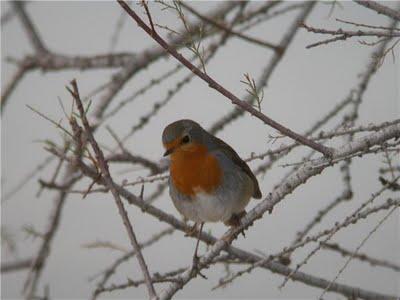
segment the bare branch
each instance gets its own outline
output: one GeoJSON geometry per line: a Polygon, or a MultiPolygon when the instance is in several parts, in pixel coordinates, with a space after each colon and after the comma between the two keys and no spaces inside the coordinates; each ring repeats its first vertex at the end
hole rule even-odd
{"type": "MultiPolygon", "coordinates": [[[[384,122],[380,124],[361,125],[356,127],[352,127],[344,129],[339,129],[326,132],[322,130],[310,138],[312,140],[319,141],[327,139],[331,139],[337,137],[341,137],[345,135],[351,135],[364,132],[371,131],[378,131],[388,126],[400,123],[400,119],[388,122],[384,122]]],[[[281,144],[278,148],[274,150],[270,149],[264,153],[251,155],[250,157],[246,159],[246,162],[251,161],[258,159],[263,159],[268,156],[271,158],[273,157],[275,161],[278,157],[277,154],[285,155],[291,150],[302,144],[295,142],[290,144],[281,144]]],[[[269,162],[265,165],[261,165],[255,173],[263,172],[265,167],[270,165],[271,162],[269,162]]],[[[306,132],[308,133],[311,131],[312,128],[306,132]]]]}
{"type": "MultiPolygon", "coordinates": [[[[98,284],[96,289],[92,295],[92,300],[96,299],[99,294],[103,292],[104,286],[110,278],[115,272],[117,267],[122,263],[135,256],[137,253],[136,251],[132,251],[125,254],[121,257],[116,260],[111,266],[102,272],[103,276],[101,280],[98,284]]],[[[148,240],[140,244],[140,248],[143,249],[152,245],[157,242],[162,238],[173,233],[175,228],[171,227],[164,230],[153,236],[148,240]]]]}
{"type": "MultiPolygon", "coordinates": [[[[151,118],[155,116],[157,112],[167,104],[175,95],[177,93],[196,76],[194,73],[190,73],[176,84],[174,88],[168,90],[164,99],[155,103],[152,110],[148,113],[141,117],[139,122],[133,126],[129,133],[124,136],[122,140],[124,142],[129,138],[136,132],[141,129],[147,124],[148,124],[151,118]]],[[[213,43],[208,46],[208,50],[205,55],[204,59],[201,60],[201,64],[203,68],[208,64],[210,60],[214,57],[219,49],[224,45],[226,41],[230,34],[225,31],[218,42],[213,43]]],[[[232,26],[236,23],[236,17],[232,22],[232,26]]],[[[198,57],[195,54],[194,57],[198,57]]],[[[179,65],[183,66],[182,64],[179,65]]]]}
{"type": "Polygon", "coordinates": [[[2,203],[8,200],[9,199],[24,187],[30,180],[34,178],[36,174],[42,170],[54,159],[53,155],[47,157],[40,163],[30,172],[26,174],[20,182],[8,192],[4,192],[6,193],[2,196],[2,203]]]}
{"type": "MultiPolygon", "coordinates": [[[[129,278],[127,282],[122,284],[113,284],[109,287],[103,287],[99,289],[98,290],[98,294],[99,294],[107,292],[111,292],[117,290],[125,289],[129,287],[137,287],[141,285],[146,283],[144,279],[140,280],[133,280],[129,278]]],[[[173,271],[167,272],[163,274],[155,273],[152,277],[152,282],[157,283],[177,282],[180,279],[176,279],[174,276],[178,275],[186,270],[186,268],[177,268],[179,269],[173,271]]]]}
{"type": "Polygon", "coordinates": [[[236,105],[247,111],[275,129],[299,142],[312,148],[328,157],[332,156],[332,153],[330,149],[326,147],[309,140],[306,138],[294,132],[271,119],[254,108],[246,102],[241,100],[214,80],[208,75],[196,67],[181,55],[161,38],[158,34],[153,32],[142,20],[124,1],[117,1],[125,10],[138,24],[145,31],[166,50],[179,61],[195,74],[206,82],[207,82],[209,86],[217,91],[229,99],[236,105]]]}
{"type": "MultiPolygon", "coordinates": [[[[151,49],[148,49],[137,55],[136,60],[126,65],[124,69],[112,76],[112,84],[110,85],[108,90],[99,101],[100,102],[94,113],[95,117],[100,119],[99,116],[101,116],[111,100],[122,88],[130,78],[153,62],[168,54],[163,50],[165,49],[152,47],[151,49]]],[[[228,3],[224,3],[217,8],[212,14],[214,18],[225,15],[236,6],[236,3],[232,2],[228,3]]],[[[184,46],[187,35],[185,34],[171,40],[171,44],[177,47],[182,47],[184,46]]],[[[191,26],[192,30],[189,34],[194,34],[198,29],[199,25],[191,26]]],[[[152,32],[151,28],[148,29],[152,32]]]]}
{"type": "MultiPolygon", "coordinates": [[[[265,199],[242,218],[242,225],[237,228],[233,228],[227,231],[200,260],[198,268],[200,270],[208,265],[214,257],[220,253],[234,239],[242,232],[250,226],[267,211],[271,212],[273,207],[283,199],[287,194],[292,193],[295,188],[304,183],[311,177],[322,172],[322,171],[328,164],[329,160],[325,158],[321,158],[315,163],[307,163],[302,167],[292,176],[287,179],[286,182],[278,187],[271,193],[265,199]],[[324,160],[327,164],[322,164],[324,160]]],[[[356,141],[344,145],[339,149],[334,151],[333,158],[345,156],[351,153],[356,152],[362,149],[367,149],[376,144],[380,144],[386,140],[400,136],[400,125],[393,125],[390,129],[377,133],[372,134],[356,141]]],[[[183,284],[171,284],[160,296],[161,299],[169,299],[185,284],[197,275],[189,268],[181,277],[183,284]]],[[[290,274],[295,275],[297,272],[292,271],[290,274]]]]}
{"type": "Polygon", "coordinates": [[[17,85],[22,79],[27,72],[32,69],[32,65],[28,62],[25,61],[19,65],[16,71],[12,77],[6,85],[2,90],[1,99],[1,114],[3,114],[5,107],[6,104],[8,99],[17,85]]]}
{"type": "Polygon", "coordinates": [[[20,1],[16,1],[11,3],[13,4],[15,10],[19,16],[24,26],[24,28],[27,34],[29,39],[35,50],[38,54],[44,54],[48,52],[35,27],[33,23],[28,15],[25,10],[24,4],[20,1]]]}
{"type": "Polygon", "coordinates": [[[395,209],[399,207],[400,203],[399,203],[391,209],[378,223],[366,236],[357,247],[352,255],[348,258],[346,262],[343,266],[339,271],[335,277],[324,290],[318,299],[322,300],[325,294],[330,288],[332,284],[336,282],[337,278],[341,275],[352,259],[366,242],[387,219],[395,210],[395,209]]]}
{"type": "MultiPolygon", "coordinates": [[[[304,239],[311,230],[313,228],[319,223],[320,223],[323,217],[325,216],[337,206],[345,200],[350,199],[348,198],[352,195],[346,190],[342,192],[342,194],[337,197],[325,207],[319,211],[318,212],[314,218],[308,223],[302,231],[297,232],[296,237],[291,246],[295,245],[304,240],[304,239]]],[[[284,255],[285,256],[280,257],[280,261],[285,264],[289,264],[290,262],[290,256],[293,252],[289,252],[284,255]]]]}
{"type": "Polygon", "coordinates": [[[400,31],[400,29],[395,27],[390,28],[390,27],[381,26],[377,26],[366,24],[358,23],[350,21],[347,21],[342,19],[336,18],[336,21],[346,24],[353,25],[357,27],[363,27],[373,29],[379,29],[392,31],[392,30],[396,31],[400,31]]]}
{"type": "Polygon", "coordinates": [[[372,10],[373,10],[379,14],[382,14],[387,16],[395,20],[400,21],[400,12],[392,9],[377,2],[369,0],[361,0],[363,1],[358,0],[354,0],[356,3],[372,10]]]}
{"type": "MultiPolygon", "coordinates": [[[[133,102],[138,96],[142,96],[144,94],[149,90],[162,82],[166,79],[175,74],[183,68],[183,65],[179,64],[177,66],[156,78],[153,79],[149,81],[150,82],[135,92],[131,95],[119,102],[117,106],[109,112],[105,114],[103,118],[102,117],[102,122],[110,117],[114,115],[119,111],[126,105],[129,103],[133,102]]],[[[123,16],[126,16],[125,12],[123,16]]],[[[195,58],[194,56],[193,59],[195,58]]]]}
{"type": "MultiPolygon", "coordinates": [[[[308,236],[300,242],[289,247],[286,247],[281,251],[275,254],[267,255],[269,256],[264,255],[263,254],[264,258],[257,261],[250,266],[233,274],[227,279],[222,281],[216,286],[212,289],[223,287],[232,282],[237,278],[247,273],[249,273],[256,268],[261,267],[268,263],[272,263],[275,259],[279,259],[282,264],[286,265],[291,262],[289,260],[290,255],[293,251],[310,243],[311,242],[318,242],[319,238],[330,235],[332,233],[349,226],[358,223],[360,220],[365,219],[372,214],[398,206],[400,203],[400,201],[393,201],[392,199],[388,199],[386,203],[367,209],[366,209],[361,212],[346,218],[343,222],[337,223],[332,227],[334,228],[324,230],[312,236],[308,236]]],[[[296,276],[298,271],[293,270],[285,276],[296,276]]],[[[321,247],[327,243],[322,241],[318,243],[321,247]]],[[[375,195],[373,198],[375,199],[375,195]]]]}
{"type": "Polygon", "coordinates": [[[104,179],[114,198],[125,227],[127,231],[130,241],[137,254],[138,260],[144,276],[150,299],[157,299],[157,296],[151,280],[147,265],[142,254],[133,229],[131,222],[130,222],[126,211],[119,195],[117,191],[115,190],[113,181],[109,172],[108,165],[101,150],[93,137],[92,130],[87,120],[85,111],[82,105],[76,81],[74,79],[71,83],[73,90],[68,89],[74,99],[80,114],[81,119],[89,141],[96,155],[97,161],[102,173],[104,179]]]}
{"type": "Polygon", "coordinates": [[[181,2],[182,7],[183,7],[199,18],[208,23],[230,34],[238,37],[244,40],[273,50],[277,52],[282,52],[282,49],[278,46],[268,42],[252,37],[249,36],[233,30],[229,28],[223,24],[212,19],[199,13],[187,4],[183,2],[181,2]]]}
{"type": "MultiPolygon", "coordinates": [[[[285,55],[286,51],[293,40],[297,32],[298,32],[299,24],[305,20],[311,11],[315,3],[313,2],[308,2],[301,13],[299,15],[292,23],[280,42],[279,46],[283,51],[274,53],[273,56],[264,69],[259,79],[257,80],[256,85],[259,89],[263,89],[267,84],[274,71],[281,61],[285,55]]],[[[215,134],[219,131],[223,129],[226,125],[232,122],[238,118],[245,113],[245,110],[235,107],[234,109],[212,125],[209,130],[210,133],[215,134]]],[[[250,96],[251,95],[247,95],[242,98],[251,105],[255,102],[255,98],[250,96]]]]}
{"type": "MultiPolygon", "coordinates": [[[[153,206],[145,202],[120,186],[114,185],[118,192],[132,204],[138,206],[145,212],[157,218],[158,219],[171,225],[178,230],[186,233],[190,228],[188,225],[178,220],[172,216],[153,206]]],[[[331,288],[331,290],[348,296],[356,296],[365,299],[374,299],[378,298],[387,299],[395,299],[394,296],[378,294],[373,292],[341,284],[334,283],[331,288]]],[[[306,284],[317,287],[324,288],[329,284],[329,281],[310,275],[300,272],[296,272],[291,279],[297,280],[306,284]]],[[[255,263],[260,261],[262,258],[251,253],[243,251],[228,244],[226,244],[225,251],[242,260],[255,263]]],[[[271,261],[262,264],[260,267],[268,269],[275,273],[286,275],[290,273],[291,269],[279,263],[271,261]]],[[[97,176],[97,173],[80,162],[79,167],[86,175],[93,178],[97,176]]],[[[217,239],[208,234],[203,232],[200,239],[208,244],[215,244],[217,239]]],[[[368,141],[370,140],[379,143],[381,138],[385,139],[388,137],[386,133],[378,133],[379,139],[374,139],[376,138],[375,134],[369,136],[368,141]]],[[[75,160],[71,159],[69,161],[73,162],[75,160]]]]}
{"type": "MultiPolygon", "coordinates": [[[[2,26],[6,25],[16,14],[14,7],[11,6],[11,7],[6,10],[1,16],[1,22],[0,20],[1,26],[2,26]]],[[[30,2],[26,1],[23,1],[22,4],[25,5],[30,2]]]]}
{"type": "Polygon", "coordinates": [[[305,24],[301,24],[307,31],[320,34],[331,35],[335,37],[315,43],[306,46],[307,49],[322,45],[341,40],[346,40],[350,38],[359,37],[394,38],[400,37],[400,33],[394,30],[386,31],[364,31],[360,30],[356,31],[344,30],[340,29],[336,30],[331,30],[316,28],[309,26],[305,24]]]}
{"type": "Polygon", "coordinates": [[[117,21],[115,29],[111,37],[110,44],[110,48],[109,46],[110,52],[113,52],[116,46],[122,30],[124,24],[126,20],[126,15],[122,13],[121,13],[117,21]]]}
{"type": "Polygon", "coordinates": [[[323,249],[327,249],[338,253],[342,255],[343,256],[349,256],[353,255],[353,258],[355,258],[368,263],[372,266],[379,266],[389,268],[395,271],[400,272],[400,266],[391,262],[389,262],[385,260],[374,258],[366,254],[360,253],[355,253],[355,251],[345,249],[338,244],[336,242],[335,244],[329,243],[323,243],[322,245],[323,249]]]}
{"type": "Polygon", "coordinates": [[[30,267],[32,262],[32,259],[23,259],[25,260],[21,260],[13,262],[3,262],[1,265],[1,273],[5,273],[9,272],[20,271],[26,269],[30,267]]]}
{"type": "Polygon", "coordinates": [[[162,171],[162,170],[159,165],[152,161],[139,155],[133,155],[126,151],[124,153],[120,154],[114,154],[107,157],[106,160],[109,162],[115,162],[124,163],[129,162],[135,164],[139,164],[149,169],[150,170],[152,175],[156,174],[162,171]]]}
{"type": "MultiPolygon", "coordinates": [[[[60,192],[54,203],[53,208],[50,219],[50,221],[45,234],[38,252],[32,261],[28,275],[26,280],[24,284],[24,291],[28,299],[32,298],[35,293],[39,279],[41,274],[47,258],[50,252],[50,247],[55,234],[59,226],[62,211],[67,195],[65,192],[60,192]]],[[[71,172],[66,172],[63,180],[66,184],[71,186],[77,181],[79,177],[71,177],[71,172]]]]}
{"type": "MultiPolygon", "coordinates": [[[[46,228],[26,227],[29,233],[38,243],[30,261],[21,260],[4,264],[5,270],[28,268],[24,289],[24,298],[49,300],[48,287],[43,296],[38,294],[40,279],[52,250],[68,196],[73,193],[97,198],[98,194],[111,192],[133,248],[127,250],[105,238],[87,246],[117,249],[125,252],[101,272],[99,281],[94,288],[91,299],[96,299],[101,293],[115,291],[119,289],[146,285],[149,298],[159,299],[155,287],[160,288],[160,299],[170,299],[181,289],[189,289],[188,283],[207,268],[215,273],[217,264],[222,263],[225,269],[217,287],[224,287],[236,278],[257,268],[261,268],[312,287],[339,294],[349,298],[378,299],[395,299],[395,296],[335,282],[353,257],[398,271],[400,266],[362,254],[347,250],[340,245],[333,245],[327,242],[339,230],[352,230],[354,225],[370,219],[373,214],[399,206],[400,199],[389,199],[374,206],[366,206],[376,200],[382,200],[379,193],[374,194],[349,216],[339,216],[335,224],[328,223],[327,217],[341,203],[352,206],[348,201],[359,192],[352,184],[355,173],[351,169],[353,158],[363,162],[365,154],[374,154],[381,164],[381,174],[377,174],[375,184],[382,184],[382,191],[394,194],[399,190],[400,119],[362,125],[357,123],[370,80],[382,64],[387,54],[393,54],[400,41],[400,29],[394,27],[397,20],[393,18],[393,28],[341,20],[336,21],[358,28],[351,30],[328,30],[307,26],[312,32],[330,35],[330,39],[319,44],[358,37],[362,38],[360,44],[377,47],[370,62],[355,86],[345,98],[300,135],[272,120],[261,112],[262,93],[276,68],[286,55],[296,33],[315,5],[314,1],[289,4],[279,1],[268,1],[264,3],[240,2],[225,2],[215,5],[213,10],[203,12],[177,0],[163,4],[175,10],[183,26],[177,29],[168,23],[157,24],[146,0],[142,0],[143,8],[127,11],[146,33],[144,37],[155,39],[162,47],[157,44],[135,53],[127,52],[84,55],[54,53],[49,51],[40,36],[40,27],[31,18],[25,2],[10,5],[9,16],[18,16],[33,52],[21,58],[5,58],[16,68],[2,90],[1,108],[3,114],[5,105],[22,78],[33,70],[50,71],[68,70],[109,69],[116,68],[107,80],[96,84],[96,89],[86,97],[81,97],[75,80],[68,89],[74,99],[70,115],[62,108],[72,130],[63,128],[64,123],[33,109],[38,114],[56,127],[64,140],[62,144],[44,138],[45,149],[57,159],[48,179],[39,179],[40,192],[45,189],[57,192],[46,228]],[[150,259],[144,260],[145,248],[176,230],[187,233],[190,225],[152,204],[163,196],[168,186],[167,162],[149,159],[154,153],[145,149],[142,155],[131,137],[148,128],[158,122],[155,117],[168,107],[179,91],[183,91],[196,75],[207,84],[233,103],[226,115],[221,115],[209,132],[214,134],[248,112],[279,131],[264,137],[269,146],[279,140],[270,150],[259,154],[252,152],[246,161],[263,160],[254,173],[259,175],[298,146],[295,155],[307,150],[306,156],[292,164],[285,161],[284,165],[293,167],[276,184],[268,180],[271,190],[242,218],[240,227],[228,230],[217,238],[209,233],[202,233],[199,239],[208,245],[195,270],[189,266],[164,273],[153,269],[150,259]],[[230,245],[234,240],[279,203],[310,179],[340,162],[341,183],[337,194],[316,212],[314,218],[304,222],[305,228],[296,229],[298,234],[288,246],[271,255],[262,253],[257,255],[230,245]],[[262,63],[266,64],[263,70],[251,69],[250,74],[262,73],[254,79],[247,74],[245,84],[250,93],[239,99],[211,76],[214,69],[205,64],[235,36],[253,44],[261,51],[263,46],[275,50],[262,63]],[[327,247],[347,256],[348,260],[332,281],[321,278],[315,270],[307,274],[298,270],[317,251],[327,247]],[[166,223],[171,226],[140,243],[135,238],[141,228],[133,228],[124,206],[123,198],[159,223],[166,223]],[[113,131],[106,123],[129,103],[140,96],[144,100],[151,98],[158,101],[136,105],[134,122],[125,132],[113,131]],[[289,26],[277,36],[277,44],[264,42],[261,36],[253,38],[245,31],[284,13],[284,19],[276,21],[289,26]],[[114,273],[120,278],[121,264],[136,255],[143,276],[113,283],[109,280],[114,273]],[[108,114],[108,108],[120,92],[129,95],[123,89],[132,78],[141,87],[131,96],[116,103],[108,114]],[[158,72],[164,67],[168,67],[165,62],[136,78],[143,71],[160,59],[173,56],[178,60],[178,65],[165,73],[158,72]],[[104,125],[116,142],[110,146],[98,143],[93,135],[104,125]],[[305,245],[315,249],[296,267],[288,267],[291,253],[305,251],[305,245]],[[142,97],[148,91],[161,82],[168,86],[164,92],[142,97]],[[319,223],[329,225],[325,230],[310,235],[311,230],[319,223]],[[189,20],[183,15],[182,6],[194,15],[189,20]],[[180,70],[186,73],[173,82],[171,77],[180,70]],[[130,192],[132,186],[141,186],[141,191],[136,195],[130,192]],[[90,112],[93,118],[88,117],[91,98],[95,96],[93,103],[97,104],[90,112]],[[161,36],[159,27],[167,30],[167,39],[161,36]],[[113,166],[119,170],[112,177],[109,169],[113,166]],[[234,271],[230,266],[240,264],[245,267],[234,271]],[[143,177],[126,173],[135,172],[140,168],[143,177]],[[185,47],[184,52],[189,54],[187,59],[178,53],[185,47]],[[75,101],[78,105],[79,114],[75,113],[75,101]],[[128,138],[133,148],[128,148],[128,138]],[[322,158],[315,150],[323,152],[322,158]],[[326,127],[334,122],[332,128],[326,127]],[[82,107],[88,101],[87,108],[82,107]],[[309,147],[298,147],[305,144],[309,147]]],[[[127,14],[124,9],[110,42],[115,45],[127,14]]],[[[21,190],[29,179],[25,177],[2,200],[21,190]]],[[[42,163],[31,173],[33,178],[48,163],[42,163]]],[[[121,0],[120,5],[126,10],[126,2],[121,0]]],[[[368,0],[382,9],[387,7],[368,0]]],[[[5,242],[9,235],[2,232],[5,242]]],[[[14,253],[10,242],[10,253],[14,253]]]]}
{"type": "MultiPolygon", "coordinates": [[[[331,239],[337,232],[349,224],[351,224],[349,220],[355,221],[354,218],[360,219],[359,215],[366,206],[370,204],[379,196],[389,188],[389,184],[387,184],[374,194],[365,202],[356,209],[353,213],[346,217],[342,223],[338,223],[330,230],[324,231],[324,236],[326,232],[327,234],[326,238],[322,241],[325,243],[331,239]]],[[[280,286],[281,289],[285,285],[292,275],[296,273],[303,265],[305,265],[314,254],[322,248],[322,244],[320,244],[312,250],[301,262],[302,263],[297,264],[295,269],[288,275],[280,286]]],[[[390,207],[393,204],[391,200],[387,203],[390,207]]],[[[396,178],[394,182],[395,182],[400,178],[396,178]]]]}

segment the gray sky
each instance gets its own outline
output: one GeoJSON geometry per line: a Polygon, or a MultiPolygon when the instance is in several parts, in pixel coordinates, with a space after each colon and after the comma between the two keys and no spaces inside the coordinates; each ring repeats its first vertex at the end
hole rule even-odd
{"type": "MultiPolygon", "coordinates": [[[[344,98],[357,82],[358,76],[365,68],[373,48],[359,45],[358,40],[337,43],[308,50],[304,46],[322,38],[301,29],[264,91],[263,113],[301,133],[344,98]]],[[[28,109],[27,104],[57,120],[64,116],[56,98],[61,98],[66,107],[70,107],[71,100],[64,87],[72,78],[76,78],[84,95],[108,80],[115,70],[73,71],[62,72],[32,72],[24,78],[12,95],[2,116],[1,147],[2,195],[13,187],[47,155],[39,141],[46,139],[61,140],[58,130],[28,109]]],[[[50,295],[55,298],[88,298],[97,281],[88,282],[88,278],[112,263],[121,253],[106,249],[83,249],[82,244],[105,239],[128,249],[130,245],[111,195],[95,194],[83,199],[75,194],[68,198],[59,229],[52,246],[52,250],[41,279],[40,293],[45,283],[50,286],[50,295]]],[[[48,47],[55,52],[70,54],[95,54],[108,52],[111,36],[122,9],[114,2],[39,2],[28,5],[28,10],[48,47]]],[[[339,169],[335,167],[314,178],[282,201],[271,215],[266,215],[234,244],[250,251],[257,249],[269,254],[280,250],[292,241],[296,233],[323,207],[342,192],[339,169]]],[[[232,104],[196,78],[192,83],[182,89],[167,106],[162,109],[148,126],[126,144],[132,152],[159,161],[163,151],[160,140],[162,129],[170,122],[183,117],[196,120],[206,128],[232,108],[232,104]]],[[[219,266],[204,271],[210,280],[194,279],[177,297],[190,298],[317,298],[322,291],[290,281],[282,291],[277,288],[284,278],[264,270],[255,270],[249,275],[245,275],[227,288],[210,292],[223,272],[223,267],[219,266]]],[[[7,261],[32,256],[40,242],[26,237],[21,227],[31,224],[40,231],[45,229],[56,192],[44,191],[41,198],[34,197],[39,187],[37,181],[33,179],[24,189],[2,205],[2,224],[13,236],[18,246],[16,255],[2,249],[2,260],[7,261]]],[[[257,79],[272,52],[233,38],[208,65],[206,71],[237,95],[245,96],[245,88],[240,82],[245,72],[257,79]]],[[[392,120],[399,117],[399,65],[389,56],[372,80],[365,95],[358,123],[363,124],[392,120]]],[[[314,232],[332,225],[357,207],[379,188],[377,169],[382,166],[383,155],[354,160],[351,171],[356,194],[350,203],[340,206],[317,227],[314,232]]],[[[258,153],[280,145],[268,143],[268,136],[277,132],[247,114],[217,135],[235,148],[242,157],[248,157],[253,152],[258,153]]],[[[190,264],[195,242],[178,232],[144,251],[151,271],[166,271],[190,264]]],[[[353,261],[337,281],[394,295],[399,292],[399,275],[393,271],[353,261]]],[[[154,103],[162,99],[178,80],[187,74],[186,70],[140,97],[107,123],[121,136],[125,135],[143,114],[151,110],[154,103]]],[[[346,2],[328,18],[330,5],[319,3],[307,20],[307,24],[325,28],[338,28],[335,17],[377,25],[388,25],[388,19],[353,3],[346,2]]],[[[400,264],[399,227],[397,212],[373,236],[360,251],[400,264]]],[[[32,51],[18,19],[14,19],[1,29],[2,55],[2,88],[16,68],[3,60],[8,56],[20,58],[32,51]]],[[[346,260],[333,252],[321,251],[301,270],[329,279],[333,278],[346,260]]],[[[116,51],[138,52],[155,44],[127,18],[116,51]]],[[[163,59],[131,80],[117,96],[114,104],[141,87],[149,80],[175,65],[172,59],[163,59]]],[[[380,213],[338,234],[335,239],[347,248],[354,249],[384,214],[380,213]]],[[[166,227],[134,207],[126,207],[141,242],[166,227]]],[[[294,14],[289,14],[250,30],[248,34],[277,43],[294,14]]],[[[297,161],[305,152],[299,151],[279,163],[263,177],[258,177],[263,194],[267,194],[288,170],[278,165],[297,161]]],[[[25,271],[2,276],[2,298],[18,298],[25,278],[25,271]]],[[[127,277],[138,279],[143,277],[134,258],[122,267],[109,283],[123,283],[127,277]]],[[[124,166],[112,169],[117,180],[132,180],[147,173],[142,169],[124,166]],[[129,173],[118,175],[117,170],[132,168],[129,173]]],[[[147,296],[143,286],[107,294],[103,297],[139,298],[147,296]]],[[[160,24],[178,24],[171,12],[162,12],[151,3],[153,18],[160,24]]],[[[164,193],[155,205],[179,217],[168,195],[164,193]]],[[[96,136],[103,144],[116,146],[105,129],[100,129],[96,136]]],[[[221,224],[207,224],[205,228],[217,236],[227,229],[221,224]]],[[[193,6],[205,12],[216,3],[198,2],[193,6]]],[[[300,261],[312,248],[307,247],[296,252],[294,258],[300,261]]],[[[40,174],[39,178],[50,179],[55,163],[40,174]]],[[[147,185],[145,190],[149,195],[155,186],[147,185]]],[[[327,299],[339,299],[336,294],[328,294],[327,299]]],[[[3,11],[10,5],[6,2],[0,2],[3,11]]],[[[336,118],[327,128],[331,128],[340,119],[336,118]]],[[[250,164],[253,169],[261,163],[257,161],[250,164]]],[[[100,97],[94,96],[93,106],[100,97]]],[[[398,48],[395,53],[398,62],[398,48]]]]}

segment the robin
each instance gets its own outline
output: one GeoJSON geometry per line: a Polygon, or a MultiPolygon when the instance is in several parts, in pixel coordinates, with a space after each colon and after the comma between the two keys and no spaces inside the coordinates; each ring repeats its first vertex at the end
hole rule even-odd
{"type": "MultiPolygon", "coordinates": [[[[258,199],[262,197],[257,179],[249,167],[230,146],[220,139],[209,133],[193,120],[183,119],[170,124],[163,130],[162,141],[166,150],[163,156],[170,156],[170,176],[169,183],[170,195],[177,210],[186,218],[195,222],[192,231],[200,224],[199,237],[205,222],[216,222],[221,221],[228,226],[239,226],[241,218],[246,214],[245,209],[251,197],[258,199]]],[[[198,241],[194,255],[197,256],[198,241]]]]}

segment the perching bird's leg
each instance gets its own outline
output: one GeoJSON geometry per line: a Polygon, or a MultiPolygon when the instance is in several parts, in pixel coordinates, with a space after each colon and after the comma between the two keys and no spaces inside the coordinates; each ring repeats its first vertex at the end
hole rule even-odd
{"type": "Polygon", "coordinates": [[[204,223],[205,222],[201,222],[200,224],[200,228],[197,234],[197,241],[195,250],[194,254],[194,258],[198,259],[197,253],[198,251],[199,243],[202,230],[204,223]]]}
{"type": "MultiPolygon", "coordinates": [[[[234,213],[228,220],[224,222],[225,225],[233,227],[239,227],[241,224],[241,218],[245,216],[246,215],[246,211],[243,211],[239,213],[234,213]]],[[[244,237],[245,237],[245,234],[243,229],[241,232],[244,237]]]]}
{"type": "MultiPolygon", "coordinates": [[[[205,279],[207,279],[207,277],[201,273],[198,267],[199,261],[199,257],[197,254],[201,235],[204,222],[201,222],[200,224],[200,228],[198,232],[197,239],[197,241],[194,254],[193,257],[192,272],[195,272],[194,275],[197,273],[202,277],[205,279]]],[[[197,223],[196,224],[197,226],[197,223]]]]}
{"type": "Polygon", "coordinates": [[[190,228],[187,232],[186,230],[185,237],[191,236],[195,236],[193,235],[195,234],[197,229],[198,223],[195,222],[193,226],[191,227],[190,228]]]}

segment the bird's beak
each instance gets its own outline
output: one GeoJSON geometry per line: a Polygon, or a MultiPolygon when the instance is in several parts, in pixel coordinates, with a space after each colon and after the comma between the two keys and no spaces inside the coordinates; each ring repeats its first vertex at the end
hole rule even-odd
{"type": "Polygon", "coordinates": [[[170,155],[174,150],[174,148],[172,147],[168,149],[167,149],[163,155],[164,157],[170,155]]]}

